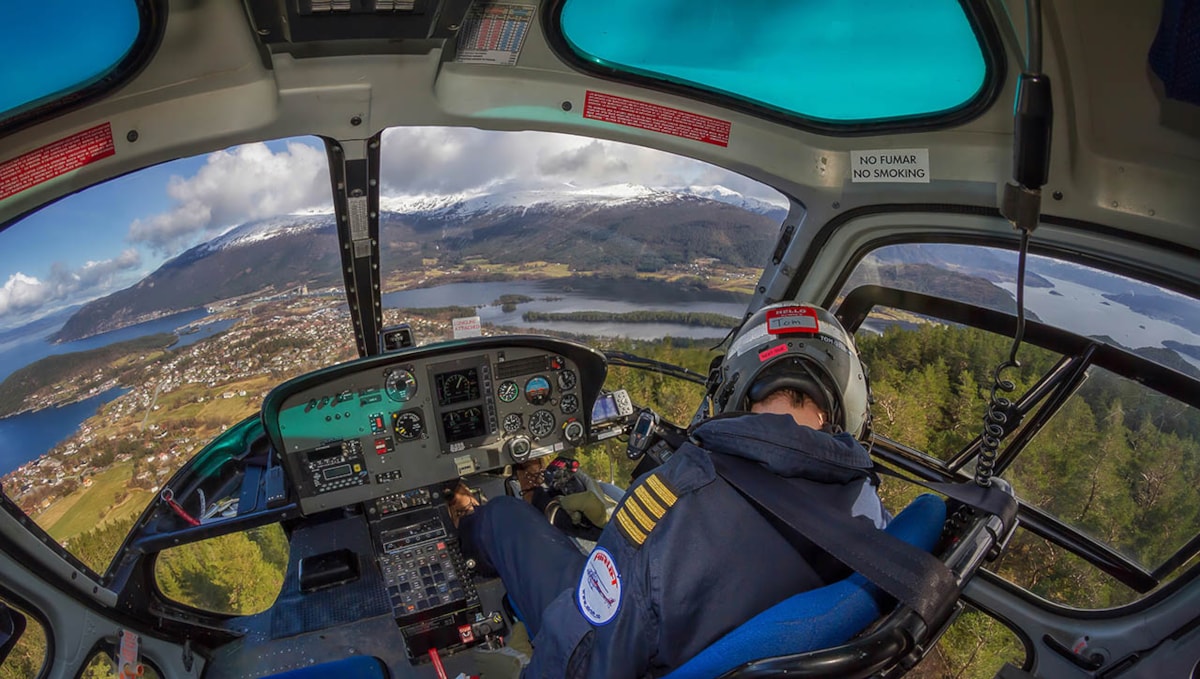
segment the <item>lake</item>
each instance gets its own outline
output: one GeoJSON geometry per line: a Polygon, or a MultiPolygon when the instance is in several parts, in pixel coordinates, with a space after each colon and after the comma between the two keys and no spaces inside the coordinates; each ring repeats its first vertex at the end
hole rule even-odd
{"type": "Polygon", "coordinates": [[[26,413],[13,417],[0,419],[0,474],[5,474],[28,461],[35,459],[72,435],[83,421],[95,415],[104,404],[129,391],[118,387],[98,394],[87,399],[57,408],[47,408],[39,411],[26,413]]]}
{"type": "Polygon", "coordinates": [[[522,282],[460,283],[388,293],[382,297],[385,308],[426,308],[450,306],[483,306],[477,310],[481,322],[520,328],[541,329],[591,336],[618,336],[636,339],[657,339],[667,336],[697,338],[722,338],[729,329],[660,323],[525,322],[522,318],[523,313],[529,311],[564,313],[576,311],[601,311],[619,313],[649,310],[717,313],[740,319],[747,303],[728,293],[679,290],[670,286],[644,281],[613,280],[599,279],[595,281],[572,279],[569,289],[564,289],[565,282],[553,280],[522,282]],[[529,296],[533,301],[517,305],[514,311],[507,312],[493,302],[504,294],[529,296]]]}

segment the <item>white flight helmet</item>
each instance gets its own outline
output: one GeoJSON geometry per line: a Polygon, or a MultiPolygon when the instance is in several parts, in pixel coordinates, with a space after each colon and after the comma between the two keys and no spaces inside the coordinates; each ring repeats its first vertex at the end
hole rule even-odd
{"type": "Polygon", "coordinates": [[[716,413],[749,410],[751,404],[782,388],[790,388],[812,397],[825,412],[834,431],[845,431],[864,441],[870,437],[870,392],[866,372],[857,354],[853,339],[834,316],[822,308],[805,304],[785,302],[769,305],[760,309],[743,324],[718,368],[709,378],[717,381],[711,386],[716,413]]]}

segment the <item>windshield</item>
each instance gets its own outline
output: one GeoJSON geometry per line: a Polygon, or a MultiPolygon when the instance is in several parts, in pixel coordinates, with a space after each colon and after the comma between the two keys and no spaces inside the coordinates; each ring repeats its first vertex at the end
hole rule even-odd
{"type": "MultiPolygon", "coordinates": [[[[265,393],[277,383],[357,355],[342,282],[325,151],[316,139],[295,139],[242,146],[152,167],[86,190],[36,212],[0,233],[0,466],[5,492],[54,537],[94,569],[102,571],[134,519],[176,470],[224,430],[258,411],[265,393]],[[67,234],[83,222],[93,236],[84,242],[67,234]]],[[[456,337],[454,319],[478,319],[480,334],[545,332],[580,336],[599,348],[631,349],[704,372],[715,344],[741,316],[786,211],[786,200],[771,189],[715,167],[661,152],[561,135],[440,128],[390,130],[384,137],[381,248],[385,326],[408,323],[417,345],[456,337]]],[[[658,375],[621,378],[641,403],[666,403],[675,420],[686,421],[699,399],[698,387],[658,375]]],[[[604,451],[591,462],[607,479],[623,476],[604,451]]]]}
{"type": "Polygon", "coordinates": [[[547,133],[500,132],[447,128],[413,128],[386,131],[382,146],[381,251],[385,323],[404,321],[416,324],[419,342],[453,334],[453,317],[478,317],[482,334],[546,331],[593,338],[722,338],[741,316],[786,212],[787,201],[772,189],[711,165],[661,152],[622,144],[547,133]]]}

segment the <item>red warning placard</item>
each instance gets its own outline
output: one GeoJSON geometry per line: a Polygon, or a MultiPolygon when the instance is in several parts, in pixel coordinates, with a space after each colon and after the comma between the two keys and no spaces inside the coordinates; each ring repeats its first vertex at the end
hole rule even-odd
{"type": "Polygon", "coordinates": [[[662,133],[726,147],[729,142],[731,122],[633,99],[592,91],[586,91],[583,117],[662,133]]]}
{"type": "Polygon", "coordinates": [[[115,147],[110,124],[104,123],[34,150],[0,164],[0,201],[36,185],[114,154],[115,147]]]}

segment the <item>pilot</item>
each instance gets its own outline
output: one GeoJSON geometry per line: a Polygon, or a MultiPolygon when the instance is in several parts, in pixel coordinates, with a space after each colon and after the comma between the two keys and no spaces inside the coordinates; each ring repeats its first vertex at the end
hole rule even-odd
{"type": "Polygon", "coordinates": [[[505,496],[480,505],[468,491],[451,495],[451,514],[458,520],[463,549],[486,572],[498,572],[533,641],[533,656],[522,677],[637,677],[666,674],[757,613],[798,592],[823,586],[848,575],[844,567],[812,545],[793,545],[755,507],[715,473],[709,454],[721,453],[754,461],[795,486],[796,502],[822,503],[881,529],[889,518],[879,499],[868,453],[860,442],[870,437],[869,384],[852,339],[830,313],[818,307],[783,302],[762,308],[742,326],[709,383],[717,415],[691,429],[690,439],[665,463],[633,482],[590,554],[583,554],[575,543],[528,503],[505,496]]]}

